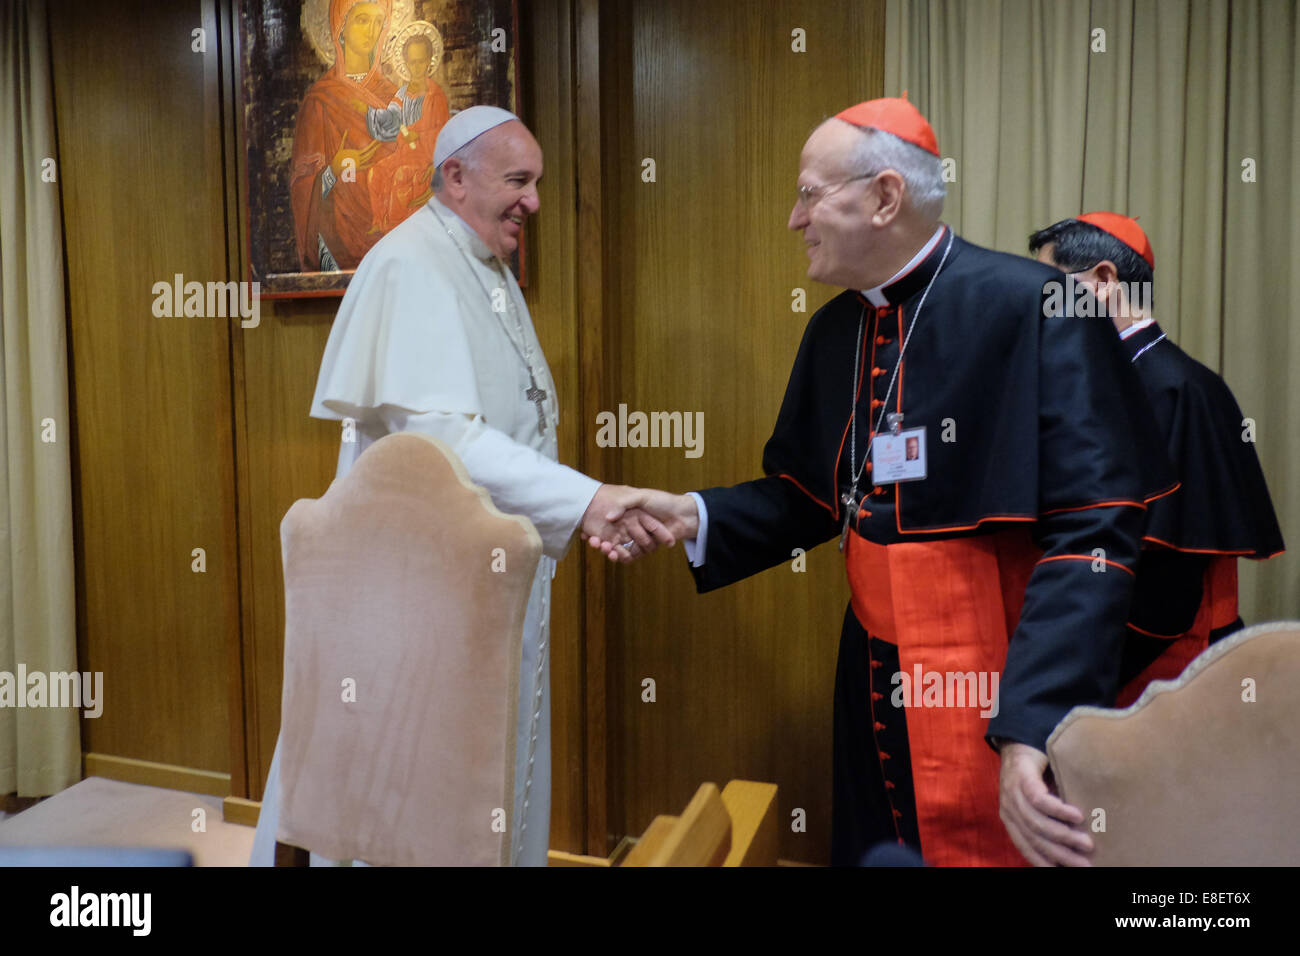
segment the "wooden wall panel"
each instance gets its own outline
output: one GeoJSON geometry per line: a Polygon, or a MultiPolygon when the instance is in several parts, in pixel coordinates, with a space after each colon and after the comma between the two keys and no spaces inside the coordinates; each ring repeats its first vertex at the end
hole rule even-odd
{"type": "MultiPolygon", "coordinates": [[[[608,481],[618,480],[615,457],[610,450],[597,447],[589,438],[595,410],[607,405],[611,355],[606,316],[605,217],[602,150],[603,144],[602,81],[600,0],[577,0],[573,7],[574,66],[575,172],[577,179],[577,302],[581,373],[581,429],[580,463],[588,473],[601,475],[608,481]]],[[[609,828],[607,685],[608,603],[614,570],[606,560],[593,558],[590,551],[584,563],[583,590],[584,659],[583,663],[586,820],[586,842],[589,853],[605,855],[614,843],[609,828]]]]}
{"type": "Polygon", "coordinates": [[[226,650],[238,627],[237,565],[229,347],[232,322],[219,318],[153,316],[153,284],[180,273],[188,280],[221,280],[225,275],[219,85],[216,55],[192,52],[191,31],[201,25],[215,42],[213,9],[197,1],[163,5],[136,0],[96,6],[55,0],[50,11],[66,252],[76,467],[74,495],[80,667],[104,673],[104,715],[82,721],[83,750],[223,773],[230,769],[226,650]],[[195,547],[206,551],[206,573],[190,570],[195,547]]]}
{"type": "Polygon", "coordinates": [[[279,730],[283,661],[284,604],[279,525],[286,511],[299,498],[318,498],[326,491],[335,474],[341,432],[339,424],[308,417],[320,361],[338,303],[337,298],[264,301],[261,326],[240,333],[243,387],[240,394],[245,422],[239,441],[242,497],[248,537],[243,585],[247,608],[243,638],[245,670],[243,684],[251,797],[260,799],[279,730]]]}
{"type": "MultiPolygon", "coordinates": [[[[525,297],[559,392],[560,421],[558,427],[560,460],[575,468],[591,468],[582,456],[583,416],[579,387],[588,371],[580,363],[577,299],[577,184],[575,154],[574,80],[571,0],[539,0],[520,4],[520,41],[523,100],[522,117],[537,138],[544,153],[544,178],[539,188],[540,207],[530,226],[525,297]]],[[[552,590],[551,635],[552,799],[550,847],[564,851],[585,851],[587,755],[584,739],[585,722],[584,568],[588,560],[586,547],[577,538],[558,567],[552,590]]]]}
{"type": "MultiPolygon", "coordinates": [[[[770,434],[804,325],[814,309],[839,291],[809,282],[801,237],[787,230],[802,144],[816,123],[847,105],[882,94],[884,3],[814,4],[780,0],[697,3],[692,0],[639,0],[602,7],[606,141],[607,331],[616,350],[608,410],[703,412],[703,456],[687,459],[682,448],[624,448],[618,453],[622,481],[680,491],[729,484],[759,476],[762,446],[770,434]],[[807,289],[808,313],[791,313],[794,288],[807,289]],[[806,30],[807,53],[791,51],[793,29],[806,30]],[[655,161],[655,182],[641,178],[646,158],[655,161]]],[[[822,862],[829,858],[832,692],[839,631],[848,595],[842,563],[833,543],[810,554],[804,574],[784,565],[719,592],[697,597],[681,551],[640,562],[617,575],[609,666],[611,828],[616,834],[641,833],[655,815],[685,805],[701,782],[741,778],[779,784],[782,858],[822,862]],[[807,833],[791,832],[791,812],[798,807],[807,813],[807,833]],[[656,702],[642,701],[644,678],[656,681],[656,702]]]]}

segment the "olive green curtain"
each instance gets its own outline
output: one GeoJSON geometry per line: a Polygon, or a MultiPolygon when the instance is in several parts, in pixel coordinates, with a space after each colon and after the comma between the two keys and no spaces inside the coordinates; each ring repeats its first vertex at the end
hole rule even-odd
{"type": "MultiPolygon", "coordinates": [[[[69,406],[60,199],[45,0],[0,0],[0,223],[0,451],[0,672],[10,675],[76,671],[69,406]]],[[[42,708],[0,706],[0,795],[41,796],[54,793],[80,779],[79,708],[47,706],[42,708]]]]}
{"type": "Polygon", "coordinates": [[[1156,257],[1155,315],[1172,339],[1225,378],[1254,427],[1257,448],[1290,552],[1266,562],[1240,562],[1241,610],[1247,622],[1300,616],[1300,437],[1300,336],[1294,305],[1300,293],[1300,40],[1300,16],[1291,0],[887,0],[885,95],[904,91],[931,121],[952,175],[944,218],[966,239],[1024,255],[1029,232],[1060,219],[1101,208],[1136,216],[1150,237],[1156,257]]]}

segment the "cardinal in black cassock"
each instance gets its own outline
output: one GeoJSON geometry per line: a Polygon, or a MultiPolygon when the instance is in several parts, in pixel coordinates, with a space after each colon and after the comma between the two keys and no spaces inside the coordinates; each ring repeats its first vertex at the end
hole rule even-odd
{"type": "Polygon", "coordinates": [[[1237,557],[1266,559],[1282,552],[1285,547],[1248,425],[1231,391],[1220,376],[1182,351],[1153,318],[1154,256],[1150,241],[1135,219],[1104,210],[1064,220],[1033,233],[1028,249],[1042,261],[1069,273],[1107,313],[1119,333],[1123,350],[1142,381],[1182,486],[1177,492],[1154,503],[1148,511],[1121,672],[1120,707],[1133,702],[1151,679],[1170,679],[1209,644],[1241,628],[1237,599],[1237,557]]]}
{"type": "Polygon", "coordinates": [[[1060,718],[1076,704],[1110,705],[1119,689],[1121,654],[1146,508],[1178,486],[1144,393],[1110,323],[1053,312],[1045,287],[1066,280],[1055,268],[966,243],[940,222],[944,192],[937,142],[927,122],[907,100],[881,99],[854,106],[819,126],[804,147],[791,228],[804,233],[811,278],[846,289],[810,318],[758,480],[680,497],[646,491],[643,507],[688,521],[687,552],[699,592],[716,589],[787,560],[793,550],[840,539],[853,598],[844,618],[835,689],[832,855],[835,864],[855,864],[879,841],[909,844],[939,865],[1082,862],[1090,842],[1077,826],[1084,816],[1048,791],[1045,741],[1060,718]],[[1008,824],[999,819],[999,774],[1008,824]]]}

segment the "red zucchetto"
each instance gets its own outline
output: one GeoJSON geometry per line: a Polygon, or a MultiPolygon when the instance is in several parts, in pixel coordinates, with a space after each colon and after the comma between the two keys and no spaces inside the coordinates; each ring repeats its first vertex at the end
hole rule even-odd
{"type": "Polygon", "coordinates": [[[1152,248],[1146,235],[1135,219],[1111,212],[1099,211],[1078,216],[1077,220],[1094,226],[1115,237],[1132,249],[1154,269],[1154,257],[1152,248]]]}
{"type": "Polygon", "coordinates": [[[859,127],[872,128],[890,133],[934,155],[939,155],[935,134],[925,118],[906,98],[905,92],[902,98],[881,98],[863,102],[842,111],[834,117],[859,127]]]}

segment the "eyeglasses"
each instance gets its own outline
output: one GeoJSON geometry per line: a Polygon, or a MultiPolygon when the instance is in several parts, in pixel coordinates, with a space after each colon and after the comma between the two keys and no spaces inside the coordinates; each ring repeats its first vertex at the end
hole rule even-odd
{"type": "Polygon", "coordinates": [[[798,202],[809,208],[817,201],[846,184],[860,180],[875,178],[880,172],[871,172],[833,183],[813,186],[798,186],[798,202]]]}

